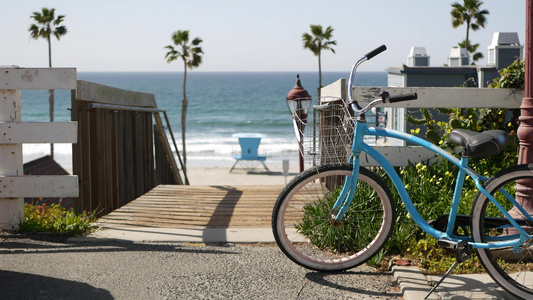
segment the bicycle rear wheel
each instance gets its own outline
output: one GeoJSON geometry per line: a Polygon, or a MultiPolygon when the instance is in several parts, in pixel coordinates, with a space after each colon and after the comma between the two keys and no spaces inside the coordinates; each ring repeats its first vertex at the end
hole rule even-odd
{"type": "Polygon", "coordinates": [[[352,175],[352,166],[348,164],[328,164],[307,170],[293,179],[280,194],[274,207],[272,219],[273,233],[277,243],[286,256],[301,266],[318,271],[338,271],[352,268],[365,262],[381,249],[391,234],[395,217],[395,207],[392,195],[388,187],[381,178],[374,173],[361,167],[355,196],[346,214],[340,223],[334,223],[331,217],[332,209],[346,178],[352,175]]]}
{"type": "MultiPolygon", "coordinates": [[[[479,258],[489,275],[503,288],[515,296],[525,299],[533,299],[533,251],[532,240],[520,246],[519,252],[514,252],[512,247],[488,249],[477,249],[479,258]]],[[[524,230],[533,233],[533,223],[528,220],[528,216],[518,210],[506,197],[503,191],[509,194],[513,199],[522,195],[530,196],[533,192],[533,165],[519,165],[501,171],[485,183],[485,189],[505,208],[524,230]]],[[[472,210],[472,234],[475,242],[492,243],[498,240],[518,240],[517,231],[505,217],[501,211],[483,194],[479,192],[475,200],[472,210]]]]}

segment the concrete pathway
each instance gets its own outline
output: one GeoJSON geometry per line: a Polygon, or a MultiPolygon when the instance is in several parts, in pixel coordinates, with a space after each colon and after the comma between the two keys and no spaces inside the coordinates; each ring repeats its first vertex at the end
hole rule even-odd
{"type": "MultiPolygon", "coordinates": [[[[146,241],[155,242],[177,242],[210,243],[274,243],[273,235],[270,228],[202,228],[180,229],[173,228],[167,229],[163,228],[125,227],[127,228],[114,227],[108,229],[100,230],[86,237],[71,238],[70,241],[99,241],[108,239],[122,240],[136,242],[146,241]]],[[[428,299],[515,299],[496,284],[488,274],[470,274],[466,275],[450,275],[428,299]]],[[[400,287],[404,300],[414,300],[423,299],[431,289],[430,284],[440,280],[440,276],[425,276],[419,268],[411,266],[394,266],[392,272],[394,279],[400,287]]]]}

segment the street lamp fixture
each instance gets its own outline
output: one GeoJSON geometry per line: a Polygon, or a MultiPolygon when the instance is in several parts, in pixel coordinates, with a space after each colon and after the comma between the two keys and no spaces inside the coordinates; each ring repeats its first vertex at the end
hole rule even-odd
{"type": "Polygon", "coordinates": [[[291,90],[286,98],[286,101],[293,120],[294,127],[299,146],[299,160],[300,172],[303,172],[304,168],[303,149],[303,137],[305,126],[307,122],[307,118],[312,98],[307,91],[303,88],[298,74],[296,83],[293,89],[291,90]]]}

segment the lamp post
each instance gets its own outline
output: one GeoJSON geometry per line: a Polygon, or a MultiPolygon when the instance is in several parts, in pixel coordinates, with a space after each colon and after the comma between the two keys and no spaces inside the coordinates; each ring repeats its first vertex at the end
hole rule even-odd
{"type": "Polygon", "coordinates": [[[304,168],[303,149],[303,135],[306,123],[307,123],[307,117],[308,109],[312,99],[308,92],[303,88],[298,74],[296,82],[294,87],[288,94],[286,98],[288,107],[291,113],[293,120],[294,127],[297,135],[299,147],[299,162],[300,172],[303,172],[304,168]]]}

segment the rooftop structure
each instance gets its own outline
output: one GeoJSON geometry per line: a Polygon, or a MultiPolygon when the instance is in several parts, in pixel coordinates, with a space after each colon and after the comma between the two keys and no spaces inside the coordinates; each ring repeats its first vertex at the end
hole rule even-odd
{"type": "Polygon", "coordinates": [[[517,59],[522,59],[522,52],[523,46],[520,45],[517,33],[501,32],[495,32],[491,44],[488,48],[488,66],[482,66],[471,65],[469,61],[469,55],[466,49],[455,47],[450,49],[450,54],[447,58],[447,65],[435,67],[430,66],[430,57],[426,51],[426,47],[412,47],[407,57],[407,63],[400,67],[395,67],[387,69],[388,75],[388,86],[397,87],[457,87],[461,86],[472,87],[487,87],[493,80],[499,76],[498,70],[508,66],[517,59]]]}
{"type": "MultiPolygon", "coordinates": [[[[486,87],[501,75],[497,71],[510,65],[517,59],[522,59],[522,50],[517,33],[501,32],[495,32],[491,44],[488,48],[488,66],[478,66],[470,64],[470,57],[466,49],[457,47],[451,48],[446,64],[442,66],[430,66],[430,57],[426,51],[425,47],[412,47],[407,57],[407,63],[399,67],[392,67],[386,70],[388,72],[388,87],[486,87]]],[[[395,129],[408,132],[416,127],[406,122],[404,116],[406,112],[406,108],[386,108],[385,111],[390,121],[388,125],[395,129]]],[[[446,120],[447,116],[439,115],[436,111],[433,116],[437,121],[446,120]]],[[[409,113],[419,118],[418,108],[410,108],[409,113]]]]}
{"type": "Polygon", "coordinates": [[[506,67],[513,63],[517,59],[522,59],[523,47],[519,41],[518,34],[515,32],[494,32],[493,39],[491,44],[488,48],[488,66],[495,66],[498,70],[506,67]]]}
{"type": "Polygon", "coordinates": [[[454,47],[452,48],[451,49],[450,54],[448,57],[448,66],[466,66],[470,64],[469,62],[470,58],[469,53],[468,55],[467,49],[463,48],[454,47]]]}
{"type": "Polygon", "coordinates": [[[407,66],[411,67],[428,66],[429,66],[430,62],[430,57],[427,55],[425,47],[411,47],[410,53],[407,57],[407,66]]]}

